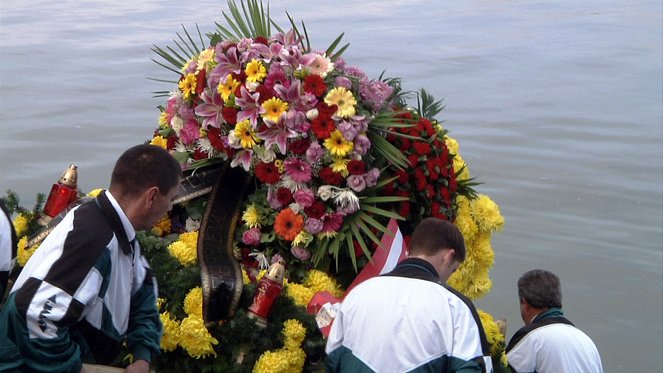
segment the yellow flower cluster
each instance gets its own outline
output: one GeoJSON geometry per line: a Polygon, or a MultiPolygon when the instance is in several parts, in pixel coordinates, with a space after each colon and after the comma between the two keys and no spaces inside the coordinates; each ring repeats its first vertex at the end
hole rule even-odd
{"type": "MultiPolygon", "coordinates": [[[[476,199],[470,200],[463,196],[456,196],[457,214],[454,224],[459,228],[465,240],[467,252],[465,260],[458,269],[450,278],[448,283],[465,295],[474,300],[488,293],[492,287],[492,283],[487,273],[494,263],[494,254],[491,244],[491,233],[501,230],[504,224],[504,219],[500,213],[498,205],[485,195],[479,195],[476,199]]],[[[460,155],[457,141],[447,136],[445,140],[447,147],[454,157],[454,172],[462,171],[457,178],[461,180],[470,178],[470,172],[465,162],[460,155]]]]}
{"type": "Polygon", "coordinates": [[[179,261],[184,266],[197,264],[197,243],[198,231],[193,232],[187,232],[180,235],[179,240],[172,243],[168,246],[169,253],[179,261]]]}
{"type": "Polygon", "coordinates": [[[217,356],[213,346],[218,344],[218,340],[211,336],[201,316],[193,315],[189,315],[188,317],[181,321],[179,332],[179,345],[186,350],[189,355],[194,358],[197,359],[212,355],[217,356]]]}
{"type": "Polygon", "coordinates": [[[306,354],[300,346],[305,337],[306,329],[298,320],[291,319],[284,322],[284,328],[282,332],[285,338],[284,347],[281,349],[273,351],[267,351],[260,356],[253,369],[252,373],[298,373],[303,370],[306,354]]]}
{"type": "Polygon", "coordinates": [[[180,322],[177,320],[172,318],[170,314],[167,311],[160,314],[160,318],[163,325],[163,333],[160,347],[162,350],[170,352],[175,350],[178,345],[180,337],[180,322]]]}
{"type": "Polygon", "coordinates": [[[88,198],[89,197],[95,198],[104,190],[101,188],[96,188],[87,193],[88,198]]]}
{"type": "Polygon", "coordinates": [[[25,235],[27,233],[29,218],[25,215],[22,213],[17,215],[13,221],[13,224],[17,237],[21,237],[25,235]]]}
{"type": "Polygon", "coordinates": [[[19,241],[17,245],[17,261],[20,266],[25,266],[25,265],[36,250],[38,246],[34,246],[30,248],[26,248],[28,241],[28,237],[24,235],[19,241]]]}
{"type": "Polygon", "coordinates": [[[477,309],[478,313],[486,335],[487,340],[491,347],[491,355],[495,355],[503,350],[505,342],[505,337],[502,333],[499,326],[491,315],[483,310],[477,309]]]}
{"type": "Polygon", "coordinates": [[[325,272],[317,270],[312,270],[308,272],[307,276],[302,284],[291,283],[286,286],[286,295],[293,299],[293,300],[296,305],[306,307],[312,298],[317,292],[326,291],[337,297],[341,297],[343,295],[343,291],[338,283],[325,272]]]}
{"type": "Polygon", "coordinates": [[[189,291],[185,298],[184,303],[184,311],[189,315],[193,315],[197,316],[202,317],[202,304],[203,296],[201,287],[195,287],[189,291]]]}
{"type": "Polygon", "coordinates": [[[157,236],[163,237],[164,236],[168,234],[170,234],[172,226],[171,225],[171,221],[167,214],[165,216],[155,223],[155,224],[151,229],[151,233],[157,236]]]}

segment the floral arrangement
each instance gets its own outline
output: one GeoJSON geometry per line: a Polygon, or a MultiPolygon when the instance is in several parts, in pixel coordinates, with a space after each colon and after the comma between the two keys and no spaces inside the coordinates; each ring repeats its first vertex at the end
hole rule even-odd
{"type": "MultiPolygon", "coordinates": [[[[206,322],[202,316],[202,295],[197,253],[198,234],[208,199],[205,195],[177,205],[148,232],[140,233],[141,246],[156,274],[160,290],[159,307],[164,328],[162,352],[155,364],[158,371],[279,372],[323,371],[325,341],[306,307],[315,293],[326,290],[339,298],[378,245],[390,218],[397,219],[406,239],[420,220],[431,215],[454,222],[466,238],[467,258],[450,279],[449,284],[474,300],[490,292],[489,272],[494,260],[490,236],[505,224],[498,207],[488,196],[475,193],[476,185],[455,141],[434,117],[444,108],[422,89],[414,95],[402,91],[399,78],[369,78],[361,69],[346,62],[341,55],[348,45],[340,46],[340,35],[326,50],[311,49],[305,27],[301,31],[291,18],[291,30],[280,29],[257,0],[249,0],[238,5],[229,1],[228,28],[221,26],[198,43],[186,30],[176,43],[179,49],[154,47],[162,65],[176,74],[175,91],[157,93],[167,98],[150,142],[171,151],[189,173],[223,161],[252,175],[255,189],[241,206],[241,220],[234,238],[235,255],[242,267],[244,287],[235,317],[221,322],[206,322]],[[283,259],[287,269],[283,294],[277,299],[266,328],[258,328],[247,312],[258,282],[265,274],[267,265],[283,259]],[[414,96],[416,108],[407,104],[414,96]]],[[[18,263],[23,266],[35,248],[26,248],[27,237],[35,232],[39,203],[32,212],[19,208],[17,199],[12,204],[18,214],[14,221],[21,238],[18,263]]],[[[502,367],[504,337],[490,314],[480,312],[496,367],[502,367]]]]}

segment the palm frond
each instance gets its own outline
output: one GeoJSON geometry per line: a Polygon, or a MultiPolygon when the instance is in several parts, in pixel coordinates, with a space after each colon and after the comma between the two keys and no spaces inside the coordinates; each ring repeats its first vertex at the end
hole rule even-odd
{"type": "Polygon", "coordinates": [[[433,119],[443,110],[445,106],[442,100],[436,101],[434,97],[430,94],[422,87],[417,94],[417,100],[418,110],[421,115],[426,118],[433,119]]]}

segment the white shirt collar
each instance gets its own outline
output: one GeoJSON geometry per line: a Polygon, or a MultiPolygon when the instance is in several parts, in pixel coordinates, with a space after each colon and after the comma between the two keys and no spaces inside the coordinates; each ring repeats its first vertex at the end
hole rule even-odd
{"type": "Polygon", "coordinates": [[[106,190],[105,193],[111,203],[116,211],[121,221],[126,234],[127,238],[130,242],[135,239],[136,233],[131,223],[126,215],[117,201],[110,192],[111,191],[106,190]]]}

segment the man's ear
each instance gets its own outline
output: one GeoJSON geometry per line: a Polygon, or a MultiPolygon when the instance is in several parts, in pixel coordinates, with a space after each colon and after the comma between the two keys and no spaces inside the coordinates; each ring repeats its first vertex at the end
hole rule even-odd
{"type": "Polygon", "coordinates": [[[147,208],[151,208],[154,204],[158,195],[159,195],[159,189],[157,186],[153,186],[148,189],[145,193],[146,201],[145,200],[147,208]]]}
{"type": "Polygon", "coordinates": [[[449,265],[454,261],[455,251],[454,249],[449,249],[444,251],[443,259],[446,264],[449,265]]]}

